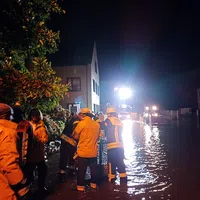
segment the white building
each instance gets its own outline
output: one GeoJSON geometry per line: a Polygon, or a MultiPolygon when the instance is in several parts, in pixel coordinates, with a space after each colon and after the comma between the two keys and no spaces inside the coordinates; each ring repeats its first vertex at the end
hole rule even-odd
{"type": "MultiPolygon", "coordinates": [[[[53,67],[59,77],[61,77],[63,83],[70,83],[71,85],[71,89],[69,93],[69,96],[64,98],[65,99],[61,101],[62,106],[74,112],[79,112],[80,108],[84,107],[88,107],[89,108],[96,113],[96,112],[100,111],[100,93],[99,74],[99,70],[98,63],[96,46],[95,41],[93,47],[91,45],[91,51],[88,53],[87,51],[87,56],[78,55],[74,56],[75,64],[76,65],[64,66],[57,66],[53,67]]],[[[81,47],[84,49],[84,46],[81,47]]]]}

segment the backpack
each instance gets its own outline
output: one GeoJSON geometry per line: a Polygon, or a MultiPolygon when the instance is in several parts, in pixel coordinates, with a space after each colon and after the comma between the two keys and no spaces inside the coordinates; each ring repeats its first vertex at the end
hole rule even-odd
{"type": "Polygon", "coordinates": [[[17,148],[19,155],[19,164],[22,169],[23,169],[26,164],[29,153],[29,150],[33,142],[33,132],[32,127],[29,121],[28,120],[24,120],[19,123],[17,127],[17,148]]]}

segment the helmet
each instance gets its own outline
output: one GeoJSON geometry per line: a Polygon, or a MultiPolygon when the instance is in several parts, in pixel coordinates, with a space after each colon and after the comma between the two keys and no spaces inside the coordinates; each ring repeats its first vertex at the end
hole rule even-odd
{"type": "Polygon", "coordinates": [[[33,116],[34,117],[35,117],[39,120],[43,120],[43,116],[42,112],[38,109],[36,108],[32,108],[34,109],[31,109],[30,113],[29,111],[28,120],[31,121],[33,116]]]}
{"type": "Polygon", "coordinates": [[[116,108],[112,107],[108,107],[110,108],[107,108],[106,112],[107,114],[112,113],[117,113],[117,112],[116,108]]]}
{"type": "Polygon", "coordinates": [[[8,120],[13,120],[13,115],[14,113],[12,108],[6,104],[2,103],[0,103],[0,118],[3,119],[1,118],[6,119],[7,118],[6,115],[9,114],[10,115],[8,120]]]}
{"type": "Polygon", "coordinates": [[[10,112],[13,112],[11,107],[6,104],[2,103],[0,103],[0,116],[6,114],[10,112]]]}
{"type": "Polygon", "coordinates": [[[82,108],[79,113],[80,114],[91,114],[92,113],[90,109],[88,108],[82,108]]]}

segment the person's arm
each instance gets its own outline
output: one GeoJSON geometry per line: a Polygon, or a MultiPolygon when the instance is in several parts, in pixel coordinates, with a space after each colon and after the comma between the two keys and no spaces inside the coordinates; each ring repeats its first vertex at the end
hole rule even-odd
{"type": "Polygon", "coordinates": [[[42,143],[45,143],[43,144],[47,143],[49,138],[48,139],[48,135],[47,128],[45,126],[41,128],[42,135],[41,133],[42,137],[42,143]]]}
{"type": "Polygon", "coordinates": [[[101,129],[99,129],[99,139],[103,138],[103,133],[101,129]]]}
{"type": "Polygon", "coordinates": [[[19,163],[19,155],[17,151],[16,144],[12,137],[8,134],[6,134],[0,131],[1,136],[0,137],[0,169],[5,176],[9,183],[12,189],[16,191],[19,195],[23,195],[28,192],[29,188],[26,184],[26,180],[20,168],[19,163]],[[21,192],[20,194],[18,193],[21,192]],[[23,194],[22,192],[23,190],[23,194]]]}
{"type": "Polygon", "coordinates": [[[7,134],[1,133],[0,150],[0,165],[2,170],[7,178],[7,179],[11,185],[14,185],[22,181],[23,177],[23,174],[19,166],[19,154],[18,154],[15,142],[12,137],[11,137],[7,134]]]}
{"type": "Polygon", "coordinates": [[[36,128],[34,135],[34,138],[37,139],[35,140],[44,144],[48,142],[48,133],[46,127],[42,125],[42,126],[36,128]]]}
{"type": "Polygon", "coordinates": [[[105,135],[106,137],[107,135],[107,129],[109,128],[107,128],[110,121],[107,119],[105,121],[101,122],[101,129],[104,131],[105,135]]]}
{"type": "Polygon", "coordinates": [[[72,136],[75,140],[79,140],[81,132],[83,129],[83,122],[82,121],[78,123],[75,129],[72,134],[72,136]]]}

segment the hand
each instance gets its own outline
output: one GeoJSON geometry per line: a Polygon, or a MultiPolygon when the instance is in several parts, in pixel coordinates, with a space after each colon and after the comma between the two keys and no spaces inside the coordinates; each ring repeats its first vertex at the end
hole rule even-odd
{"type": "Polygon", "coordinates": [[[17,191],[17,193],[19,197],[19,198],[24,200],[27,199],[27,200],[31,198],[27,198],[30,197],[30,185],[28,185],[24,184],[24,187],[17,191]]]}
{"type": "Polygon", "coordinates": [[[21,182],[13,186],[13,184],[11,187],[15,192],[19,198],[23,197],[27,194],[29,193],[30,189],[30,185],[28,185],[27,180],[25,177],[21,182]]]}
{"type": "Polygon", "coordinates": [[[22,196],[18,196],[19,200],[30,200],[31,198],[31,191],[29,190],[26,194],[22,196]]]}

